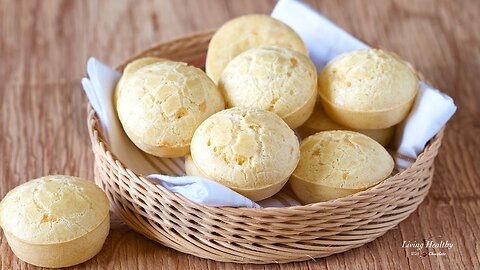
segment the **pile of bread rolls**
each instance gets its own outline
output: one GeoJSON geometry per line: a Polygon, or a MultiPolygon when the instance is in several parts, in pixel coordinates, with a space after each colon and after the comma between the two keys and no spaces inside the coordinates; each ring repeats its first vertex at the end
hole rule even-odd
{"type": "Polygon", "coordinates": [[[255,201],[263,200],[275,194],[287,183],[304,204],[335,199],[367,189],[386,179],[393,171],[394,161],[385,148],[393,135],[395,126],[407,116],[418,90],[418,80],[413,70],[397,56],[377,49],[352,51],[339,56],[326,65],[319,73],[309,57],[306,47],[299,36],[288,26],[266,15],[248,15],[231,20],[222,26],[210,40],[206,62],[206,74],[200,69],[180,62],[152,57],[135,60],[126,67],[116,89],[114,100],[119,118],[126,133],[135,145],[147,153],[164,158],[185,156],[187,174],[204,177],[218,182],[255,201]]]}

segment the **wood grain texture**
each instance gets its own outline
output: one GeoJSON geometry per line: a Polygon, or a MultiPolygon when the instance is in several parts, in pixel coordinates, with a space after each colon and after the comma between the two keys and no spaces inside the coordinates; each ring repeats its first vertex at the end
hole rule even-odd
{"type": "MultiPolygon", "coordinates": [[[[367,42],[396,52],[410,62],[435,86],[446,92],[454,98],[459,108],[447,128],[444,143],[436,162],[436,172],[430,193],[419,209],[397,227],[373,242],[348,252],[313,261],[280,265],[240,265],[215,262],[180,253],[147,239],[131,230],[114,216],[111,231],[103,250],[91,260],[72,269],[343,269],[365,268],[376,269],[480,269],[480,120],[479,95],[480,75],[480,0],[411,0],[405,1],[361,0],[357,1],[307,1],[315,8],[351,33],[367,42]],[[421,241],[426,237],[437,241],[446,240],[455,244],[443,257],[429,256],[422,258],[410,255],[410,250],[401,248],[403,241],[421,241]]],[[[0,199],[12,188],[30,179],[49,174],[70,174],[93,180],[93,160],[86,125],[86,100],[79,82],[85,74],[85,64],[88,57],[93,55],[111,65],[116,65],[130,55],[156,42],[198,31],[217,27],[230,18],[249,13],[269,13],[276,1],[236,0],[104,1],[33,0],[29,1],[0,0],[0,192],[0,199]]],[[[13,255],[4,237],[0,233],[0,265],[2,269],[37,269],[22,262],[13,255]]]]}

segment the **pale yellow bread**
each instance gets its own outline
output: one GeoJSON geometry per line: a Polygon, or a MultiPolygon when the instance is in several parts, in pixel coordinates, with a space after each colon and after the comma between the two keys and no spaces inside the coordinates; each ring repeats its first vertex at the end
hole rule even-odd
{"type": "Polygon", "coordinates": [[[305,181],[293,175],[292,175],[289,181],[290,186],[296,195],[301,194],[301,197],[298,197],[303,204],[307,204],[325,201],[333,200],[351,195],[367,189],[353,189],[337,188],[325,186],[305,181]]]}
{"type": "Polygon", "coordinates": [[[295,31],[285,24],[267,15],[246,15],[229,21],[216,31],[209,44],[206,60],[206,72],[213,81],[217,83],[225,66],[235,57],[244,51],[253,48],[264,46],[278,46],[290,48],[306,55],[308,54],[307,49],[302,40],[295,31]]]}
{"type": "Polygon", "coordinates": [[[57,176],[47,176],[27,182],[11,190],[0,203],[0,225],[4,231],[9,244],[16,255],[21,259],[34,265],[46,267],[65,267],[81,263],[96,255],[101,249],[109,231],[109,204],[106,194],[93,183],[75,177],[55,175],[57,176]]]}
{"type": "Polygon", "coordinates": [[[191,147],[191,154],[194,162],[201,174],[230,188],[256,201],[270,197],[281,189],[297,165],[299,158],[299,142],[294,133],[283,120],[274,113],[259,109],[234,107],[217,113],[211,116],[200,125],[193,136],[191,147]]]}
{"type": "MultiPolygon", "coordinates": [[[[284,181],[263,187],[264,188],[256,188],[248,189],[235,187],[235,188],[232,187],[231,189],[254,201],[258,201],[262,200],[266,195],[264,194],[275,194],[279,192],[288,180],[289,178],[288,176],[284,181]]],[[[203,172],[197,167],[189,153],[185,158],[185,170],[187,175],[192,176],[197,176],[209,179],[210,177],[203,172]]]]}
{"type": "Polygon", "coordinates": [[[122,83],[118,93],[117,110],[120,121],[126,133],[135,145],[145,152],[160,157],[178,157],[188,153],[191,139],[195,130],[201,122],[214,113],[225,108],[222,95],[215,85],[202,70],[184,63],[164,60],[146,65],[129,74],[122,83]]]}
{"type": "Polygon", "coordinates": [[[116,108],[116,101],[118,96],[118,92],[126,78],[135,72],[139,69],[147,65],[155,63],[166,60],[166,59],[155,57],[144,57],[142,58],[136,59],[129,63],[128,64],[124,69],[121,77],[116,86],[114,93],[113,101],[114,103],[114,108],[116,108]]]}
{"type": "Polygon", "coordinates": [[[354,129],[383,129],[399,123],[406,117],[411,108],[418,90],[419,85],[417,76],[408,64],[395,55],[378,49],[364,49],[345,53],[330,61],[321,71],[318,79],[320,99],[325,111],[334,121],[354,129]]]}
{"type": "Polygon", "coordinates": [[[271,46],[250,49],[235,57],[225,68],[218,83],[219,89],[223,94],[228,108],[238,106],[259,108],[276,113],[293,129],[304,123],[313,111],[317,95],[317,76],[315,66],[309,58],[299,52],[286,48],[271,46]]]}
{"type": "Polygon", "coordinates": [[[185,157],[185,171],[186,175],[192,176],[196,176],[208,178],[208,176],[202,173],[195,164],[190,154],[187,154],[185,157]]]}
{"type": "Polygon", "coordinates": [[[323,131],[309,137],[302,141],[300,148],[301,153],[299,162],[289,181],[293,191],[303,203],[311,203],[333,199],[348,195],[368,188],[377,184],[387,178],[392,172],[394,165],[393,159],[385,149],[378,143],[369,137],[360,133],[351,131],[323,131]]]}
{"type": "Polygon", "coordinates": [[[355,131],[361,133],[370,137],[379,143],[384,146],[388,145],[392,138],[395,130],[395,126],[383,129],[371,130],[354,130],[343,125],[337,123],[332,120],[324,111],[320,103],[321,102],[316,102],[315,108],[313,112],[307,121],[301,126],[297,130],[301,137],[305,138],[314,134],[321,131],[338,130],[350,130],[355,131]]]}

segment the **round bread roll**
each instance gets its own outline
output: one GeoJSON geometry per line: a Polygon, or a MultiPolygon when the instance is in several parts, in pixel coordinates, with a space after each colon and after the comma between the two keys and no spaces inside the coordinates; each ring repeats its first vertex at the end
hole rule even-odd
{"type": "Polygon", "coordinates": [[[359,133],[351,131],[324,131],[309,137],[302,141],[300,148],[300,162],[289,180],[292,190],[304,204],[330,200],[346,196],[371,187],[386,179],[391,173],[394,167],[394,163],[392,158],[386,150],[378,143],[369,137],[359,133]]]}
{"type": "Polygon", "coordinates": [[[225,108],[222,95],[213,82],[199,69],[184,63],[164,60],[143,66],[127,76],[120,86],[118,93],[117,110],[120,121],[126,133],[135,145],[145,152],[158,157],[178,157],[188,153],[191,139],[195,130],[201,122],[214,113],[225,108]]]}
{"type": "Polygon", "coordinates": [[[320,99],[326,112],[334,121],[354,129],[381,129],[390,127],[400,122],[406,117],[412,106],[419,86],[418,78],[408,64],[395,55],[387,53],[378,49],[368,49],[348,52],[341,55],[332,60],[319,74],[319,89],[320,99]]]}
{"type": "Polygon", "coordinates": [[[124,69],[122,75],[116,86],[114,93],[113,101],[114,103],[114,108],[116,108],[116,104],[118,96],[118,92],[126,78],[128,78],[128,77],[139,69],[147,65],[155,63],[166,60],[161,58],[155,57],[144,57],[142,58],[136,59],[129,63],[128,64],[124,69]]]}
{"type": "Polygon", "coordinates": [[[27,182],[11,190],[0,203],[0,225],[4,231],[7,240],[14,253],[23,261],[37,266],[58,268],[75,265],[88,260],[94,256],[100,251],[109,232],[110,223],[109,214],[109,204],[106,194],[93,183],[75,177],[58,175],[56,176],[47,176],[27,182]]]}
{"type": "MultiPolygon", "coordinates": [[[[301,126],[297,130],[301,137],[305,138],[314,134],[321,131],[338,130],[352,130],[349,128],[335,122],[328,117],[321,106],[320,102],[316,102],[315,108],[313,112],[307,121],[301,126]]],[[[388,145],[392,138],[395,130],[395,126],[383,129],[371,130],[353,130],[354,131],[361,133],[370,137],[379,143],[384,146],[388,145]]]]}
{"type": "Polygon", "coordinates": [[[295,31],[285,24],[267,15],[246,15],[229,21],[219,28],[212,38],[209,44],[206,60],[206,72],[213,81],[217,83],[225,66],[235,57],[246,50],[262,46],[278,46],[290,48],[306,55],[308,54],[307,49],[301,38],[297,35],[295,31]]]}
{"type": "Polygon", "coordinates": [[[255,201],[263,200],[275,194],[282,188],[297,165],[299,158],[299,142],[294,133],[283,120],[274,113],[259,109],[235,107],[216,113],[203,122],[194,133],[191,146],[191,154],[194,162],[201,176],[206,176],[255,201]]]}
{"type": "Polygon", "coordinates": [[[261,47],[248,50],[234,58],[225,68],[218,83],[219,89],[223,93],[227,107],[234,107],[238,106],[259,108],[276,113],[293,129],[304,123],[313,111],[317,95],[317,76],[315,66],[309,58],[298,52],[287,48],[277,47],[261,47]]]}

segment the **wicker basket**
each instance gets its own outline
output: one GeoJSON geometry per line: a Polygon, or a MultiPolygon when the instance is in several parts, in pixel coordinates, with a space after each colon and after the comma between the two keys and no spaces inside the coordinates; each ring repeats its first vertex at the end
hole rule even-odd
{"type": "MultiPolygon", "coordinates": [[[[307,260],[346,251],[372,241],[385,233],[410,215],[424,199],[431,185],[434,168],[434,161],[442,140],[443,130],[431,140],[424,151],[410,168],[389,178],[380,184],[368,190],[346,197],[331,201],[293,207],[260,209],[221,207],[217,208],[196,204],[134,173],[124,166],[110,151],[101,134],[96,114],[89,105],[88,112],[88,127],[95,159],[95,181],[106,191],[114,212],[136,231],[164,245],[189,254],[218,261],[242,263],[282,263],[307,260]]],[[[186,62],[203,67],[208,44],[213,32],[206,32],[159,44],[137,55],[118,67],[120,72],[130,60],[145,56],[159,56],[186,62]]],[[[164,159],[165,171],[160,173],[175,175],[183,175],[183,158],[176,159],[164,159]]]]}

